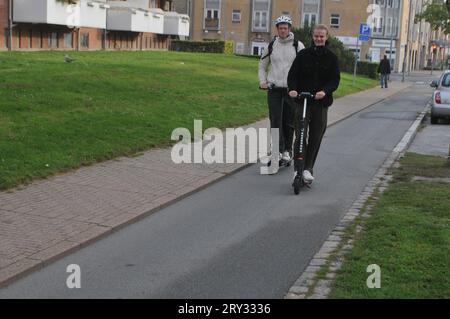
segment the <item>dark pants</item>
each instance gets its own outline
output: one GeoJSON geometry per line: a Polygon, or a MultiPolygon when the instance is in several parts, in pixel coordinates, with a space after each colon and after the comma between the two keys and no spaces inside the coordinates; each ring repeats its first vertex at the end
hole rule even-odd
{"type": "MultiPolygon", "coordinates": [[[[324,135],[327,127],[327,123],[328,107],[324,107],[313,103],[312,104],[308,103],[306,118],[306,123],[307,127],[305,136],[304,137],[304,142],[306,146],[306,153],[304,170],[309,170],[313,175],[313,169],[320,147],[324,135]]],[[[295,130],[296,138],[294,146],[294,167],[296,171],[301,171],[301,161],[297,159],[299,157],[300,135],[300,129],[298,123],[300,123],[303,113],[303,103],[297,106],[295,117],[295,130]]]]}
{"type": "Polygon", "coordinates": [[[286,152],[284,151],[292,152],[292,148],[294,131],[294,123],[295,107],[294,103],[288,94],[287,89],[278,89],[273,89],[268,91],[269,119],[270,117],[271,128],[279,128],[279,152],[286,152]]]}
{"type": "Polygon", "coordinates": [[[381,74],[380,77],[381,87],[387,88],[388,86],[388,80],[389,74],[381,74]]]}

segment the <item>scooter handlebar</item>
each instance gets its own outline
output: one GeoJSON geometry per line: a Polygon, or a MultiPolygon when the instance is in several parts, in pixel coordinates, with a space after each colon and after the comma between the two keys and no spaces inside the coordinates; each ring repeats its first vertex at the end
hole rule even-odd
{"type": "Polygon", "coordinates": [[[302,93],[298,94],[297,98],[300,99],[312,99],[316,96],[315,95],[309,92],[300,92],[302,93]]]}

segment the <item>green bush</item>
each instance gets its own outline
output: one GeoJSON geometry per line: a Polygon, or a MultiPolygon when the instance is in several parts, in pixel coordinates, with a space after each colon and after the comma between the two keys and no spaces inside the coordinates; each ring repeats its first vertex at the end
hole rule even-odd
{"type": "Polygon", "coordinates": [[[361,75],[365,75],[369,77],[370,78],[375,79],[378,77],[377,72],[378,67],[378,63],[375,63],[363,61],[358,61],[357,74],[361,75]]]}
{"type": "Polygon", "coordinates": [[[259,60],[260,58],[260,56],[259,55],[255,55],[241,54],[235,54],[235,56],[248,58],[255,59],[259,60]]]}
{"type": "Polygon", "coordinates": [[[170,50],[173,51],[193,52],[216,53],[225,53],[225,41],[193,41],[175,40],[171,41],[170,50]]]}

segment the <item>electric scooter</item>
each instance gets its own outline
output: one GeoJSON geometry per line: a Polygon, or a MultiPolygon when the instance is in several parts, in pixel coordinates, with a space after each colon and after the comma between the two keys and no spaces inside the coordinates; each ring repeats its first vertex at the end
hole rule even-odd
{"type": "Polygon", "coordinates": [[[299,168],[295,177],[292,185],[294,188],[294,192],[297,196],[300,192],[300,189],[305,186],[310,187],[310,183],[305,182],[303,178],[303,174],[305,162],[306,150],[305,140],[307,127],[306,122],[307,107],[308,99],[313,99],[314,95],[309,92],[301,92],[297,97],[298,101],[303,99],[304,103],[302,118],[300,120],[298,124],[300,129],[298,131],[300,135],[299,137],[300,139],[299,147],[297,156],[295,158],[296,163],[300,163],[297,165],[299,168]]]}

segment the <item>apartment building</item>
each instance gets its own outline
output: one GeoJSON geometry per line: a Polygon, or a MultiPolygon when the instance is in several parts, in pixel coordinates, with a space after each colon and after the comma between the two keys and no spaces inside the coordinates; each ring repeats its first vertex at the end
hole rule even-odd
{"type": "MultiPolygon", "coordinates": [[[[226,39],[234,42],[235,52],[241,54],[252,54],[259,55],[272,39],[275,32],[275,28],[273,21],[276,17],[283,14],[291,17],[296,27],[300,26],[300,0],[189,0],[187,6],[191,20],[191,39],[196,41],[226,39]]],[[[174,0],[175,5],[187,2],[186,0],[174,0]]]]}
{"type": "MultiPolygon", "coordinates": [[[[415,21],[414,17],[425,9],[427,1],[422,0],[302,0],[305,3],[319,2],[315,10],[311,10],[315,19],[315,13],[320,12],[318,22],[329,26],[332,34],[339,39],[363,61],[379,62],[384,55],[391,59],[391,64],[396,72],[404,70],[421,69],[431,63],[432,45],[438,46],[436,58],[443,60],[448,52],[448,37],[438,31],[432,31],[429,24],[424,21],[415,21]],[[358,41],[359,27],[360,23],[368,23],[372,29],[371,40],[362,42],[358,41]]],[[[305,11],[302,25],[311,21],[311,15],[305,11]]]]}
{"type": "Polygon", "coordinates": [[[0,36],[0,50],[32,50],[113,50],[118,49],[131,50],[168,49],[171,37],[184,37],[189,35],[189,17],[172,11],[172,1],[160,0],[0,0],[0,27],[4,32],[4,36],[0,36]]]}
{"type": "Polygon", "coordinates": [[[436,49],[435,58],[443,60],[448,52],[448,38],[441,32],[432,32],[429,24],[422,21],[415,23],[414,16],[424,10],[426,0],[174,0],[174,5],[183,9],[191,18],[191,39],[199,41],[204,40],[225,40],[234,41],[235,53],[253,54],[258,55],[270,41],[275,33],[275,27],[273,22],[280,14],[289,15],[293,20],[294,27],[302,27],[322,23],[330,27],[331,33],[339,39],[363,61],[379,62],[385,54],[390,58],[395,71],[402,71],[404,58],[407,69],[418,69],[428,65],[431,61],[432,47],[436,49]],[[370,41],[358,42],[359,27],[360,23],[369,23],[373,30],[370,41]]]}

